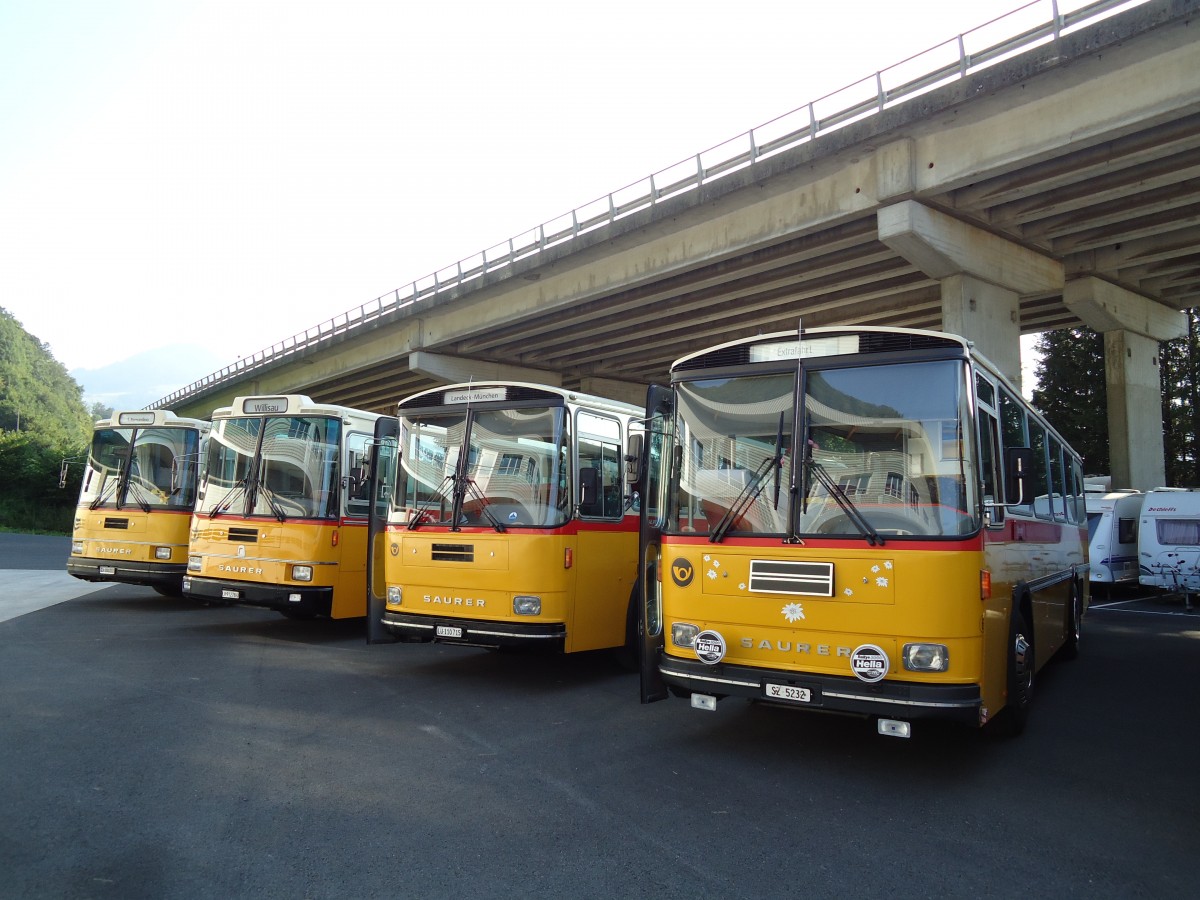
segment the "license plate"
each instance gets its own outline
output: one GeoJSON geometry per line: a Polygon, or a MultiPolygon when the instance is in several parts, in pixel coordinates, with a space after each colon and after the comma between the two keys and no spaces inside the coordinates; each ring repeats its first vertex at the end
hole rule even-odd
{"type": "Polygon", "coordinates": [[[234,590],[222,590],[221,595],[223,599],[238,599],[240,595],[238,591],[234,590]]]}
{"type": "Polygon", "coordinates": [[[115,567],[109,566],[99,566],[99,573],[102,575],[115,575],[116,570],[115,567]]]}
{"type": "Polygon", "coordinates": [[[764,696],[768,699],[804,703],[810,703],[812,699],[811,689],[792,685],[773,683],[764,683],[764,696]]]}
{"type": "Polygon", "coordinates": [[[436,636],[447,638],[462,638],[463,634],[462,626],[436,625],[436,636]]]}

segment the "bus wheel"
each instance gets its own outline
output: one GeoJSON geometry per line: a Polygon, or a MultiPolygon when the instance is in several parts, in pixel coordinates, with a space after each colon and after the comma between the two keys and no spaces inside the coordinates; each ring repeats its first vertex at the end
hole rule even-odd
{"type": "Polygon", "coordinates": [[[614,655],[618,664],[623,670],[632,672],[639,670],[639,654],[640,632],[638,614],[636,603],[640,591],[635,585],[635,593],[631,596],[627,609],[625,632],[625,640],[622,646],[613,649],[614,655]]]}
{"type": "Polygon", "coordinates": [[[183,595],[182,587],[170,587],[159,585],[152,585],[154,591],[164,597],[177,598],[181,598],[183,595]]]}
{"type": "Polygon", "coordinates": [[[1078,657],[1080,648],[1082,624],[1082,595],[1077,584],[1072,584],[1068,614],[1066,638],[1060,651],[1061,659],[1072,660],[1078,657]]]}
{"type": "Polygon", "coordinates": [[[1005,707],[995,721],[998,734],[1004,737],[1015,737],[1024,732],[1027,723],[1034,685],[1034,663],[1033,648],[1028,627],[1021,612],[1015,610],[1011,619],[1007,679],[1007,698],[1005,707]]]}

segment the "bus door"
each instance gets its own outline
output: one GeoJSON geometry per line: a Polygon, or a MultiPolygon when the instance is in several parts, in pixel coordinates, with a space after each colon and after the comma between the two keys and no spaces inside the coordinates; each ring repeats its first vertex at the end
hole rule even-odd
{"type": "Polygon", "coordinates": [[[398,456],[399,419],[392,417],[382,417],[375,422],[374,438],[370,448],[368,468],[370,509],[369,513],[367,551],[367,643],[397,642],[396,638],[383,627],[382,618],[386,604],[386,562],[389,557],[387,530],[388,516],[394,490],[398,456]]]}
{"type": "Polygon", "coordinates": [[[664,473],[669,477],[670,473],[664,462],[664,453],[670,453],[671,441],[667,439],[673,428],[673,391],[668,387],[650,385],[647,394],[646,412],[647,418],[638,482],[641,501],[640,515],[638,617],[640,685],[641,703],[647,703],[666,699],[669,693],[657,666],[664,647],[661,570],[663,564],[661,546],[662,516],[665,512],[664,473]]]}

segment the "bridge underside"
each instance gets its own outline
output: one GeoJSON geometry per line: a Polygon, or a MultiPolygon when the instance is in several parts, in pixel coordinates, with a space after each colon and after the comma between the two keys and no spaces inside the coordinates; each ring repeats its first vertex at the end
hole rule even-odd
{"type": "Polygon", "coordinates": [[[1020,378],[1019,335],[1084,324],[1104,332],[1111,354],[1119,347],[1123,363],[1110,362],[1109,385],[1115,484],[1150,488],[1163,481],[1161,426],[1138,417],[1157,386],[1157,342],[1182,334],[1182,309],[1196,304],[1200,291],[1200,42],[1195,39],[1194,3],[1153,2],[869,117],[617,220],[494,272],[381,314],[364,325],[195,393],[173,405],[177,412],[204,416],[239,394],[293,392],[377,412],[392,412],[400,398],[438,383],[494,376],[541,381],[637,401],[650,381],[663,381],[674,359],[715,343],[761,332],[841,324],[906,326],[956,331],[972,339],[1016,383],[1020,378]]]}

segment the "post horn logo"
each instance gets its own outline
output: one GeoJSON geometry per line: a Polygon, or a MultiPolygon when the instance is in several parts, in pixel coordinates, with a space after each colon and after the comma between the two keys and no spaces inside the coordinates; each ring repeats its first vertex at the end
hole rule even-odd
{"type": "Polygon", "coordinates": [[[684,587],[691,583],[694,573],[693,567],[689,561],[683,558],[678,558],[671,563],[671,572],[672,578],[676,585],[684,587]]]}

